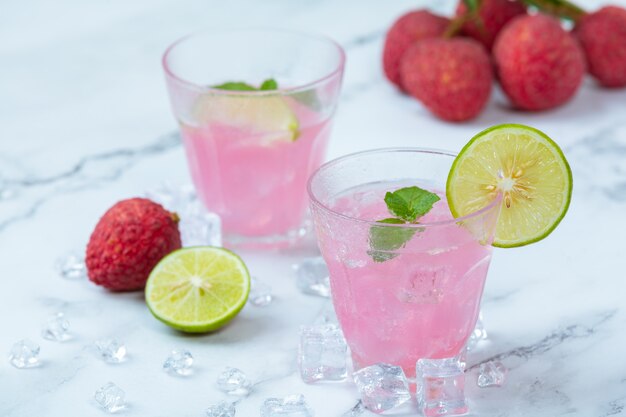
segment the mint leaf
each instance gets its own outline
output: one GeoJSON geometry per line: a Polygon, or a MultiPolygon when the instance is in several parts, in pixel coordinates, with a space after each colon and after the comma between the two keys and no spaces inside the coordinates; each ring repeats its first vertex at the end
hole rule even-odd
{"type": "Polygon", "coordinates": [[[278,89],[278,85],[275,79],[268,79],[264,81],[263,82],[258,90],[263,91],[274,90],[278,89]]]}
{"type": "MultiPolygon", "coordinates": [[[[372,226],[369,231],[370,250],[368,252],[375,262],[383,262],[392,259],[399,254],[390,252],[402,247],[413,237],[418,228],[401,228],[376,226],[372,226]]],[[[395,218],[389,218],[377,221],[380,223],[393,224],[407,224],[403,220],[395,218]]]]}
{"type": "MultiPolygon", "coordinates": [[[[415,186],[398,189],[393,192],[387,192],[384,199],[390,213],[397,217],[381,219],[377,223],[394,224],[416,224],[418,218],[428,213],[436,202],[441,200],[436,194],[415,186]]],[[[392,252],[402,247],[419,231],[424,229],[418,228],[371,226],[369,232],[369,239],[370,249],[368,253],[375,262],[383,262],[395,258],[398,254],[392,252]]]]}
{"type": "Polygon", "coordinates": [[[259,88],[257,88],[245,82],[237,81],[226,82],[218,85],[212,86],[212,88],[231,91],[265,91],[274,90],[278,89],[278,83],[273,79],[271,78],[264,81],[259,88]]]}
{"type": "Polygon", "coordinates": [[[231,91],[254,91],[258,90],[254,87],[244,82],[228,82],[218,85],[212,86],[212,88],[231,91]]]}
{"type": "Polygon", "coordinates": [[[384,199],[390,213],[401,219],[411,223],[416,221],[417,218],[423,216],[431,210],[433,205],[441,199],[436,194],[420,188],[416,186],[399,189],[393,192],[387,192],[384,199]]]}

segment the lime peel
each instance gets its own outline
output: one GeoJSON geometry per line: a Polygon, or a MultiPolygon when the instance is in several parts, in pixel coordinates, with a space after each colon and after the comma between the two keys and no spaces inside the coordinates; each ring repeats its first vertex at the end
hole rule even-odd
{"type": "Polygon", "coordinates": [[[148,308],[156,318],[173,328],[190,333],[199,333],[217,330],[233,319],[246,303],[250,288],[250,278],[248,270],[241,258],[229,250],[215,247],[201,246],[180,249],[171,253],[161,260],[152,271],[147,281],[145,295],[148,308]]]}
{"type": "Polygon", "coordinates": [[[544,133],[534,128],[518,124],[504,124],[489,128],[479,133],[468,142],[455,159],[447,179],[446,196],[452,213],[456,218],[475,212],[491,203],[498,194],[502,194],[502,205],[496,229],[493,247],[519,247],[538,241],[549,235],[561,221],[568,209],[571,199],[573,179],[570,167],[563,153],[557,144],[544,133]]]}

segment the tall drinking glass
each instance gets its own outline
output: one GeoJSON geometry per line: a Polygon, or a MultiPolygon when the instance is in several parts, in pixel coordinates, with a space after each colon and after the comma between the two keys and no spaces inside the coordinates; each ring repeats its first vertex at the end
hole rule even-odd
{"type": "Polygon", "coordinates": [[[283,31],[261,30],[241,30],[200,33],[183,38],[168,48],[162,58],[172,109],[179,123],[192,178],[199,197],[208,209],[221,216],[226,242],[232,245],[272,246],[295,240],[304,233],[303,220],[307,205],[306,180],[323,160],[331,127],[331,121],[340,91],[345,58],[342,48],[332,40],[323,37],[283,31]]]}
{"type": "Polygon", "coordinates": [[[408,376],[415,376],[415,362],[421,358],[448,358],[459,354],[473,330],[478,316],[480,302],[492,252],[491,246],[500,205],[499,196],[492,204],[473,214],[456,219],[451,215],[445,196],[446,179],[455,155],[448,152],[408,148],[373,150],[349,155],[324,164],[311,177],[308,187],[312,213],[320,249],[329,268],[332,297],[339,321],[352,353],[354,365],[358,368],[380,362],[400,365],[408,376]],[[392,217],[384,201],[385,193],[408,186],[416,186],[438,194],[440,199],[418,224],[388,224],[376,221],[392,217]]]}

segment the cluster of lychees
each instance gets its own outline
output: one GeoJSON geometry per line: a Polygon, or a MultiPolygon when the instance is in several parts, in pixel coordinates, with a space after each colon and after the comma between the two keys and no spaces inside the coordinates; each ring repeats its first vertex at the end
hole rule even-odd
{"type": "Polygon", "coordinates": [[[411,11],[395,21],[387,34],[383,56],[384,71],[388,79],[403,91],[418,99],[434,114],[444,120],[461,121],[472,119],[480,113],[490,98],[493,83],[496,79],[514,107],[523,110],[536,111],[554,108],[570,100],[579,88],[587,70],[603,87],[626,87],[626,9],[615,6],[608,6],[589,14],[576,7],[577,14],[567,16],[574,23],[571,31],[565,28],[557,13],[552,10],[529,7],[523,2],[538,3],[530,0],[483,0],[471,3],[475,5],[473,11],[461,0],[452,19],[436,15],[426,10],[411,11]]]}

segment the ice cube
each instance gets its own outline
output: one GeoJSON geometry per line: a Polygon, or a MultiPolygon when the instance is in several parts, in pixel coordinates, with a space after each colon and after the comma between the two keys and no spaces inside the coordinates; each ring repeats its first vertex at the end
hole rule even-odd
{"type": "Polygon", "coordinates": [[[331,324],[338,325],[338,321],[336,313],[333,306],[331,302],[329,301],[327,306],[323,309],[319,316],[315,320],[315,324],[331,324]]]}
{"type": "Polygon", "coordinates": [[[506,377],[507,369],[500,361],[491,361],[480,364],[478,377],[477,381],[477,385],[482,388],[489,387],[498,387],[502,386],[505,382],[506,377]]]}
{"type": "Polygon", "coordinates": [[[234,403],[225,401],[222,401],[217,404],[208,407],[206,411],[206,417],[234,417],[236,410],[234,403]]]}
{"type": "Polygon", "coordinates": [[[465,363],[458,357],[453,358],[435,359],[422,359],[418,360],[416,368],[417,382],[417,400],[420,408],[423,414],[428,417],[435,416],[450,416],[459,415],[467,413],[468,409],[465,399],[464,386],[465,388],[465,373],[464,375],[465,363]]]}
{"type": "Polygon", "coordinates": [[[125,345],[117,339],[102,339],[95,342],[95,345],[101,357],[105,362],[114,364],[122,362],[126,359],[127,350],[125,345]]]}
{"type": "Polygon", "coordinates": [[[442,301],[445,285],[450,276],[450,270],[448,266],[418,266],[407,276],[409,277],[405,284],[398,294],[398,298],[402,301],[407,303],[422,304],[437,304],[442,301]]]}
{"type": "Polygon", "coordinates": [[[109,413],[115,413],[125,408],[125,392],[111,381],[97,390],[94,396],[95,400],[102,409],[109,413]]]}
{"type": "Polygon", "coordinates": [[[15,367],[19,369],[35,367],[39,365],[39,360],[40,346],[28,339],[23,339],[13,345],[9,355],[9,362],[15,367]]]}
{"type": "Polygon", "coordinates": [[[347,377],[347,345],[342,333],[336,324],[321,324],[323,325],[305,326],[301,326],[298,359],[300,374],[303,380],[308,383],[314,382],[320,380],[341,380],[347,377]]]}
{"type": "Polygon", "coordinates": [[[62,342],[70,339],[69,329],[70,325],[68,321],[65,317],[63,313],[58,313],[47,321],[42,331],[42,335],[45,339],[53,341],[62,342]]]}
{"type": "Polygon", "coordinates": [[[466,350],[469,351],[474,349],[480,341],[487,339],[487,333],[484,326],[482,312],[481,312],[477,320],[475,327],[470,336],[466,344],[466,350]]]}
{"type": "Polygon", "coordinates": [[[83,256],[75,252],[70,252],[56,260],[55,267],[56,270],[61,277],[72,280],[86,278],[87,274],[87,270],[83,256]]]}
{"type": "Polygon", "coordinates": [[[251,389],[252,384],[247,378],[245,374],[240,370],[236,368],[228,367],[218,376],[217,383],[219,389],[224,392],[230,395],[247,396],[251,389]]]}
{"type": "Polygon", "coordinates": [[[314,415],[313,411],[306,402],[303,395],[292,395],[282,398],[269,398],[265,400],[261,407],[261,417],[313,417],[314,415]]]}
{"type": "Polygon", "coordinates": [[[146,197],[162,205],[165,209],[179,213],[185,210],[189,203],[196,200],[196,194],[192,184],[183,184],[185,185],[176,184],[166,181],[158,186],[157,188],[150,190],[146,193],[146,197]]]}
{"type": "Polygon", "coordinates": [[[146,196],[152,200],[164,206],[167,210],[176,212],[180,218],[179,225],[182,243],[184,247],[201,245],[214,246],[222,246],[221,220],[219,215],[208,211],[198,199],[193,186],[189,185],[177,185],[167,182],[159,187],[148,192],[146,196]]]}
{"type": "Polygon", "coordinates": [[[184,349],[176,349],[171,351],[170,355],[166,359],[163,365],[163,369],[167,372],[183,376],[191,374],[192,367],[194,360],[192,354],[188,350],[184,349]]]}
{"type": "Polygon", "coordinates": [[[353,407],[348,411],[341,416],[343,417],[358,417],[362,415],[365,412],[366,408],[361,400],[360,399],[354,407],[353,407]]]}
{"type": "Polygon", "coordinates": [[[299,290],[304,293],[324,297],[329,297],[330,293],[329,272],[326,264],[322,257],[305,258],[301,263],[293,265],[296,275],[296,283],[299,290]]]}
{"type": "Polygon", "coordinates": [[[270,304],[273,299],[272,290],[271,286],[264,283],[255,277],[252,277],[251,282],[251,286],[249,296],[249,302],[253,305],[259,307],[264,307],[270,304]]]}
{"type": "Polygon", "coordinates": [[[353,373],[354,380],[361,397],[361,400],[366,408],[376,413],[380,413],[398,406],[410,400],[409,386],[405,375],[401,367],[382,363],[378,363],[361,369],[353,373]]]}
{"type": "Polygon", "coordinates": [[[179,229],[181,233],[181,238],[183,246],[222,246],[222,241],[221,218],[215,213],[210,212],[205,209],[199,201],[192,201],[180,214],[181,219],[179,225],[179,229]]]}

